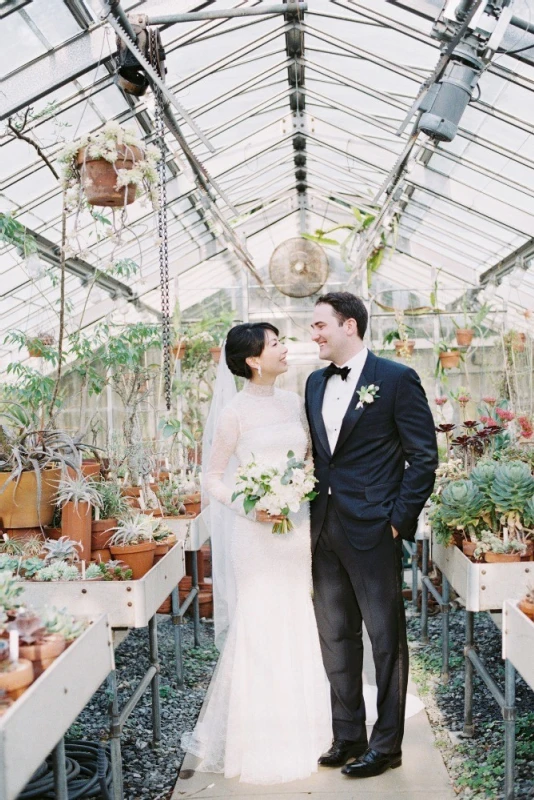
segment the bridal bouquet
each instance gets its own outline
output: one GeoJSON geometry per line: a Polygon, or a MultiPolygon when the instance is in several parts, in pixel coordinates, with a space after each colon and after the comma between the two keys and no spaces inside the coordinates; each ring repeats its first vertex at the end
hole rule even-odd
{"type": "Polygon", "coordinates": [[[273,466],[261,465],[254,461],[239,469],[236,478],[236,488],[231,501],[242,495],[244,496],[243,506],[246,514],[255,509],[267,512],[271,515],[284,515],[287,519],[274,523],[272,532],[276,534],[285,534],[293,529],[293,524],[287,517],[290,511],[296,513],[303,502],[313,500],[317,495],[313,488],[317,480],[314,476],[312,463],[297,459],[292,451],[287,452],[287,463],[282,470],[273,466]]]}

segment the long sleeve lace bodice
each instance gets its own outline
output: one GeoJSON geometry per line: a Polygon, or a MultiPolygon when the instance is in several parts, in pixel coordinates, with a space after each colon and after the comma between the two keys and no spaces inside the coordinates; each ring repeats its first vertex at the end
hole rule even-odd
{"type": "Polygon", "coordinates": [[[293,450],[298,457],[305,457],[309,452],[309,434],[301,400],[295,393],[255,384],[247,383],[245,387],[223,411],[214,438],[210,461],[205,479],[205,488],[211,496],[243,515],[243,502],[241,497],[232,503],[233,485],[225,484],[224,475],[231,458],[235,456],[240,466],[254,460],[272,465],[285,463],[288,450],[293,450]]]}

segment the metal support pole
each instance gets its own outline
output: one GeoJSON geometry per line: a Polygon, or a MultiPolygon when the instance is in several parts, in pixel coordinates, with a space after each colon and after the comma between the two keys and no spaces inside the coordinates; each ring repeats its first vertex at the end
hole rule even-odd
{"type": "Polygon", "coordinates": [[[149,621],[148,627],[149,631],[149,650],[150,662],[156,671],[151,681],[152,711],[153,742],[155,746],[161,739],[161,717],[160,694],[160,667],[158,657],[157,618],[155,614],[149,621]]]}
{"type": "Polygon", "coordinates": [[[505,740],[505,765],[504,788],[504,800],[514,800],[515,758],[515,731],[516,725],[515,702],[515,668],[507,658],[505,661],[505,705],[503,709],[505,740]]]}
{"type": "Polygon", "coordinates": [[[414,611],[417,611],[418,591],[418,546],[417,541],[412,544],[412,559],[411,563],[412,575],[412,604],[414,611]]]}
{"type": "Polygon", "coordinates": [[[449,630],[450,614],[450,605],[449,601],[450,595],[450,586],[446,577],[442,574],[442,664],[441,677],[444,684],[448,683],[450,675],[450,634],[449,630]]]}
{"type": "Polygon", "coordinates": [[[184,683],[183,653],[182,642],[182,619],[179,613],[179,591],[177,586],[171,593],[171,620],[173,627],[175,654],[176,672],[177,684],[179,688],[183,687],[184,683]]]}
{"type": "Polygon", "coordinates": [[[119,710],[118,703],[118,692],[116,671],[114,669],[110,674],[107,679],[108,688],[111,695],[110,712],[110,750],[112,774],[112,794],[113,800],[123,800],[123,786],[122,765],[121,746],[120,739],[121,731],[119,710]]]}
{"type": "Polygon", "coordinates": [[[178,14],[157,15],[149,15],[148,22],[149,25],[164,25],[182,22],[188,22],[219,19],[226,19],[238,17],[261,16],[276,14],[286,14],[293,11],[303,12],[307,10],[308,6],[306,2],[300,2],[292,4],[276,4],[271,6],[251,7],[227,9],[198,11],[178,14]]]}
{"type": "Polygon", "coordinates": [[[428,644],[429,640],[428,633],[428,588],[424,579],[428,576],[429,552],[429,540],[425,538],[423,541],[422,564],[422,595],[421,618],[421,640],[423,644],[428,644]]]}
{"type": "Polygon", "coordinates": [[[57,800],[68,800],[68,788],[65,755],[65,742],[63,737],[53,750],[53,764],[54,786],[54,795],[57,800]]]}
{"type": "Polygon", "coordinates": [[[469,656],[469,652],[474,646],[474,612],[466,610],[465,637],[465,679],[464,702],[464,720],[463,735],[470,738],[474,735],[473,714],[473,664],[469,656]]]}
{"type": "Polygon", "coordinates": [[[200,619],[198,585],[198,574],[197,551],[193,551],[191,560],[192,566],[192,587],[197,589],[197,593],[194,598],[193,603],[194,640],[195,647],[200,646],[200,619]]]}

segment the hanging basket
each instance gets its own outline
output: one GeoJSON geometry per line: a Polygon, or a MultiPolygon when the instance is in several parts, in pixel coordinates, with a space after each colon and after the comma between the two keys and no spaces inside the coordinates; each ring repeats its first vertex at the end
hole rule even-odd
{"type": "Polygon", "coordinates": [[[458,346],[465,347],[469,347],[474,337],[474,329],[462,329],[458,328],[456,331],[456,338],[458,346]]]}
{"type": "Polygon", "coordinates": [[[439,353],[439,358],[441,365],[443,369],[450,369],[458,367],[460,362],[460,352],[452,350],[454,351],[444,351],[439,353]]]}
{"type": "Polygon", "coordinates": [[[395,340],[394,345],[397,358],[398,357],[411,357],[414,351],[415,345],[415,340],[395,340]]]}
{"type": "Polygon", "coordinates": [[[102,158],[90,158],[85,156],[86,148],[80,148],[76,161],[80,174],[81,182],[88,204],[98,206],[122,207],[135,202],[137,186],[132,183],[120,188],[116,188],[118,170],[131,170],[144,156],[143,151],[135,146],[118,145],[117,150],[120,156],[113,164],[102,158]]]}

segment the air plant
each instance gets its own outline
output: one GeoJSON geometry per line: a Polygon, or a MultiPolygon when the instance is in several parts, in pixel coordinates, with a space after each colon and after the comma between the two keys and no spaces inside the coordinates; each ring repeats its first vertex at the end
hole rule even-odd
{"type": "Polygon", "coordinates": [[[111,537],[108,545],[113,547],[130,546],[153,540],[153,529],[152,518],[150,515],[136,514],[120,520],[114,533],[111,537]]]}
{"type": "Polygon", "coordinates": [[[81,549],[81,544],[68,538],[67,536],[62,536],[56,540],[47,539],[43,545],[43,550],[46,552],[45,561],[47,565],[54,561],[63,561],[74,562],[79,560],[79,554],[77,550],[81,549]]]}
{"type": "Polygon", "coordinates": [[[77,510],[79,503],[87,503],[94,507],[102,507],[102,499],[95,485],[78,473],[75,477],[69,475],[65,475],[60,483],[58,491],[56,495],[56,501],[58,505],[63,505],[68,502],[72,502],[77,510]]]}

